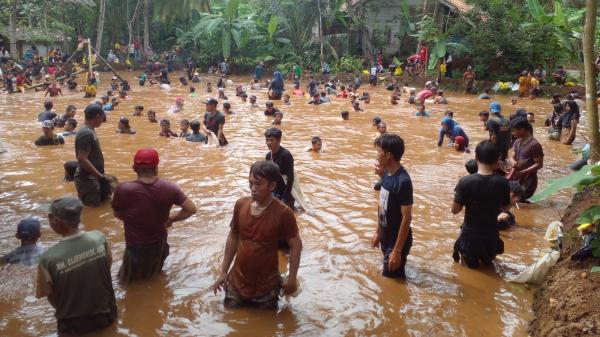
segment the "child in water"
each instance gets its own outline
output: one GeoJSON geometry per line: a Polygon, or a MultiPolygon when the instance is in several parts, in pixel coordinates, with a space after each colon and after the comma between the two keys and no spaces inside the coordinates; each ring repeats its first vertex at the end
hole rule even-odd
{"type": "Polygon", "coordinates": [[[160,123],[161,129],[160,133],[159,134],[160,137],[165,137],[169,138],[174,137],[178,137],[178,135],[171,130],[171,128],[170,121],[167,119],[162,119],[160,123]]]}
{"type": "Polygon", "coordinates": [[[34,218],[28,218],[21,220],[17,226],[17,231],[15,236],[21,243],[20,247],[13,250],[0,258],[0,263],[19,264],[27,266],[33,266],[37,265],[41,256],[44,251],[42,247],[35,245],[41,236],[41,226],[40,221],[34,218]]]}
{"type": "Polygon", "coordinates": [[[257,99],[255,95],[251,95],[249,98],[249,101],[251,105],[251,107],[258,107],[258,105],[256,101],[257,101],[257,99]]]}
{"type": "Polygon", "coordinates": [[[345,120],[349,120],[349,112],[347,111],[342,111],[341,114],[342,119],[345,120]]]}
{"type": "Polygon", "coordinates": [[[211,93],[212,91],[212,84],[211,82],[207,82],[206,85],[205,92],[207,93],[211,93]]]}
{"type": "Polygon", "coordinates": [[[131,128],[129,121],[129,119],[125,117],[121,117],[118,122],[116,133],[125,134],[135,134],[136,132],[135,130],[131,128]]]}
{"type": "Polygon", "coordinates": [[[424,104],[421,104],[417,105],[417,111],[415,115],[415,116],[420,117],[430,117],[430,112],[429,112],[425,110],[425,106],[424,104]]]}
{"type": "Polygon", "coordinates": [[[137,105],[135,106],[134,107],[134,111],[132,115],[133,116],[141,116],[143,112],[144,108],[142,105],[137,105]]]}
{"type": "Polygon", "coordinates": [[[291,105],[290,99],[290,95],[289,94],[285,94],[283,97],[283,104],[286,105],[291,105]]]}
{"type": "Polygon", "coordinates": [[[158,120],[156,118],[156,112],[153,110],[148,110],[147,114],[147,118],[150,123],[158,123],[158,120]]]}
{"type": "Polygon", "coordinates": [[[224,103],[223,101],[223,113],[228,115],[235,114],[231,109],[231,104],[229,102],[225,101],[224,103]]]}
{"type": "Polygon", "coordinates": [[[307,150],[308,152],[321,153],[322,149],[322,141],[320,137],[318,136],[314,136],[316,137],[312,137],[311,142],[311,147],[307,150]]]}
{"type": "Polygon", "coordinates": [[[283,113],[279,110],[275,110],[277,111],[274,114],[274,121],[271,123],[274,125],[281,125],[283,117],[283,113]]]}
{"type": "Polygon", "coordinates": [[[180,122],[180,130],[179,137],[181,138],[185,138],[190,135],[190,132],[188,131],[190,126],[190,123],[188,119],[182,119],[180,122]]]}

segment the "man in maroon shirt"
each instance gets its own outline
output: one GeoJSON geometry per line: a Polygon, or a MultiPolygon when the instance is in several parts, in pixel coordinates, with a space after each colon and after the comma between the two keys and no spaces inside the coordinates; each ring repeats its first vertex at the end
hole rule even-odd
{"type": "Polygon", "coordinates": [[[196,213],[196,206],[181,190],[178,186],[168,181],[158,178],[158,169],[159,157],[157,151],[153,149],[140,149],[135,154],[133,168],[137,175],[137,180],[118,185],[113,195],[112,206],[115,216],[124,222],[126,248],[119,274],[120,281],[126,283],[131,281],[147,279],[159,273],[162,269],[164,261],[169,253],[169,246],[167,242],[167,229],[175,222],[184,220],[196,213]],[[177,205],[182,208],[178,213],[170,216],[170,211],[173,205],[177,205]]]}

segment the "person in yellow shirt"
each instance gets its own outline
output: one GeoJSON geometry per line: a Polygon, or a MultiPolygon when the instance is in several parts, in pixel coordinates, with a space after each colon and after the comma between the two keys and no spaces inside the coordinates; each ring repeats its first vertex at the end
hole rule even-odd
{"type": "Polygon", "coordinates": [[[530,80],[531,93],[530,94],[531,99],[533,99],[541,95],[540,83],[539,79],[533,76],[532,77],[530,72],[529,74],[530,80]]]}
{"type": "Polygon", "coordinates": [[[520,98],[521,97],[525,97],[529,94],[531,82],[531,78],[527,71],[523,71],[520,76],[518,80],[519,85],[519,89],[518,89],[520,98]]]}
{"type": "Polygon", "coordinates": [[[96,97],[96,93],[97,89],[95,84],[94,82],[94,78],[91,78],[87,80],[87,84],[84,89],[85,93],[84,98],[92,98],[96,97]]]}

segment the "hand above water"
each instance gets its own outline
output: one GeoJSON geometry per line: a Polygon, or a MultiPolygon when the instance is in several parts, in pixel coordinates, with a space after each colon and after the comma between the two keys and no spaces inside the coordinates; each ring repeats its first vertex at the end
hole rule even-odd
{"type": "Polygon", "coordinates": [[[371,240],[371,244],[372,248],[378,248],[380,244],[380,239],[378,234],[376,233],[371,240]]]}
{"type": "Polygon", "coordinates": [[[283,286],[283,294],[286,295],[291,295],[296,292],[297,288],[297,282],[295,278],[289,278],[288,276],[287,281],[283,286]]]}
{"type": "Polygon", "coordinates": [[[393,250],[392,251],[389,256],[388,268],[390,272],[396,271],[400,266],[401,262],[401,255],[399,251],[393,250]]]}
{"type": "Polygon", "coordinates": [[[211,287],[215,295],[217,294],[217,291],[225,291],[225,290],[227,286],[227,280],[228,274],[225,272],[221,272],[214,284],[211,287]]]}

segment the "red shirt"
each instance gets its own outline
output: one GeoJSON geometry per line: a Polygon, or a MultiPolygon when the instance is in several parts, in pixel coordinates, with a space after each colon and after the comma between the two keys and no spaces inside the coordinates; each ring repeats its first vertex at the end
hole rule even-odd
{"type": "Polygon", "coordinates": [[[426,47],[422,47],[419,51],[419,57],[420,61],[424,62],[426,61],[427,53],[427,49],[426,47]]]}
{"type": "Polygon", "coordinates": [[[170,210],[173,205],[180,205],[184,203],[187,197],[178,186],[168,181],[158,178],[155,182],[148,184],[138,180],[131,182],[126,182],[118,185],[113,195],[112,206],[113,210],[118,213],[120,217],[124,219],[125,239],[127,246],[138,244],[154,243],[163,239],[167,236],[167,232],[165,224],[168,219],[170,210]]]}
{"type": "Polygon", "coordinates": [[[433,94],[430,90],[426,90],[428,89],[420,91],[417,95],[417,97],[422,104],[426,99],[427,99],[433,96],[433,94]]]}

